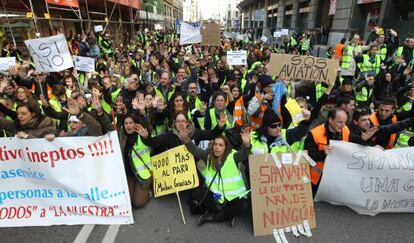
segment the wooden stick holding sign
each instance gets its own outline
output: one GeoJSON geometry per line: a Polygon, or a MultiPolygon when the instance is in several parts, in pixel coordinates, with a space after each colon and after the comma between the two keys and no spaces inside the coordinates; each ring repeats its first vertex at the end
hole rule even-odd
{"type": "Polygon", "coordinates": [[[167,151],[151,157],[151,161],[153,176],[153,185],[155,197],[157,197],[170,194],[175,193],[177,197],[183,222],[185,225],[186,223],[179,195],[179,192],[197,187],[199,183],[195,162],[193,155],[189,153],[185,146],[181,145],[167,151]]]}
{"type": "Polygon", "coordinates": [[[184,226],[186,223],[185,216],[183,212],[182,206],[180,198],[179,193],[180,192],[176,191],[176,194],[179,205],[181,215],[184,226]]]}

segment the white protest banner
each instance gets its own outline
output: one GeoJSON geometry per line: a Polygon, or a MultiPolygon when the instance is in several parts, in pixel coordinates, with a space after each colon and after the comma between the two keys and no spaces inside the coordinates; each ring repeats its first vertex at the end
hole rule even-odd
{"type": "Polygon", "coordinates": [[[228,65],[246,65],[247,63],[247,51],[243,50],[239,50],[241,51],[227,51],[227,61],[228,65]]]}
{"type": "Polygon", "coordinates": [[[282,36],[282,32],[278,31],[276,31],[273,33],[273,37],[278,38],[280,38],[282,36]]]}
{"type": "Polygon", "coordinates": [[[16,58],[14,57],[1,57],[0,60],[0,71],[4,71],[9,69],[11,66],[15,66],[16,64],[16,58]]]}
{"type": "Polygon", "coordinates": [[[103,26],[101,25],[98,25],[94,26],[94,31],[97,32],[102,32],[103,30],[103,26]]]}
{"type": "Polygon", "coordinates": [[[181,22],[180,41],[180,45],[191,44],[195,43],[199,43],[202,41],[201,30],[200,32],[200,27],[195,27],[192,25],[185,22],[181,22]]]}
{"type": "Polygon", "coordinates": [[[288,35],[289,30],[287,29],[281,29],[281,35],[288,35]]]}
{"type": "Polygon", "coordinates": [[[95,61],[93,58],[78,56],[74,56],[75,68],[77,70],[87,72],[93,72],[95,69],[95,61]]]}
{"type": "Polygon", "coordinates": [[[129,193],[117,133],[111,132],[104,136],[98,137],[84,137],[56,138],[53,142],[49,142],[44,139],[28,139],[8,138],[0,139],[1,146],[0,153],[0,227],[37,226],[86,224],[133,224],[129,193]]]}
{"type": "Polygon", "coordinates": [[[409,148],[393,149],[384,151],[374,147],[363,146],[355,144],[335,141],[331,141],[330,145],[332,148],[331,153],[326,157],[322,178],[315,201],[323,201],[338,205],[345,205],[352,209],[358,213],[373,216],[379,213],[401,213],[403,212],[414,213],[414,148],[409,148]]]}
{"type": "Polygon", "coordinates": [[[26,40],[25,43],[35,64],[36,71],[41,72],[56,72],[73,67],[73,61],[69,51],[65,36],[62,34],[57,35],[48,37],[26,40]]]}
{"type": "Polygon", "coordinates": [[[266,43],[268,39],[266,36],[262,36],[261,39],[262,42],[266,43]]]}

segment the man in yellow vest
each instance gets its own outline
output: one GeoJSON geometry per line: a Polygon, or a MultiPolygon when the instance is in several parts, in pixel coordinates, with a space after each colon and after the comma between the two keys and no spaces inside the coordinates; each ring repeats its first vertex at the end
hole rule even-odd
{"type": "Polygon", "coordinates": [[[360,39],[359,35],[354,35],[350,41],[343,49],[343,53],[341,61],[341,65],[340,67],[342,76],[348,76],[352,79],[355,75],[356,67],[356,63],[354,58],[362,55],[362,49],[360,45],[359,46],[360,40],[360,39]]]}

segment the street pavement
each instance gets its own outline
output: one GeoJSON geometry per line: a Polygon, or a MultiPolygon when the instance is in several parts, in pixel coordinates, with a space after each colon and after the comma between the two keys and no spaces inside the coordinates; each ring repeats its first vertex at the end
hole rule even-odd
{"type": "MultiPolygon", "coordinates": [[[[144,209],[134,210],[134,217],[135,223],[131,225],[111,226],[104,225],[86,226],[79,225],[71,226],[30,227],[16,228],[0,228],[0,242],[16,242],[20,243],[29,242],[73,242],[82,243],[103,242],[107,243],[118,242],[182,242],[186,243],[193,242],[276,242],[273,236],[254,237],[250,211],[246,212],[243,216],[237,218],[233,229],[228,223],[206,223],[200,227],[196,227],[198,217],[190,215],[189,210],[185,201],[186,195],[182,192],[181,197],[187,225],[183,224],[181,218],[177,200],[175,195],[170,195],[159,198],[152,198],[149,204],[144,209]]],[[[303,236],[296,238],[290,233],[286,233],[289,242],[360,242],[368,243],[414,242],[413,228],[414,224],[414,216],[410,214],[380,214],[375,217],[359,215],[346,207],[330,205],[326,203],[316,203],[315,207],[317,228],[311,231],[313,235],[310,239],[303,236]]]]}

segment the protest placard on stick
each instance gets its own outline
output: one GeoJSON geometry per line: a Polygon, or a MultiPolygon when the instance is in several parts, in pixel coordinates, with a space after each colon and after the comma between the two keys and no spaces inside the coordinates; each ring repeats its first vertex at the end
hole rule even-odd
{"type": "Polygon", "coordinates": [[[312,195],[310,183],[309,166],[302,156],[296,158],[296,154],[292,153],[279,153],[277,154],[269,154],[251,155],[249,158],[249,165],[251,186],[252,208],[254,232],[254,236],[259,236],[272,234],[274,229],[285,229],[293,226],[302,225],[306,220],[309,224],[310,228],[315,228],[316,225],[312,195]]]}
{"type": "Polygon", "coordinates": [[[285,54],[271,54],[269,65],[269,74],[271,75],[288,77],[301,80],[322,81],[326,82],[329,80],[336,80],[337,73],[339,68],[339,64],[338,60],[334,59],[321,58],[310,56],[293,55],[285,54]]]}
{"type": "Polygon", "coordinates": [[[202,40],[201,45],[217,46],[221,46],[220,30],[220,26],[217,23],[213,22],[206,22],[202,24],[201,30],[202,40]]]}
{"type": "Polygon", "coordinates": [[[239,50],[241,51],[227,51],[227,61],[228,65],[247,65],[247,51],[243,50],[239,50]]]}
{"type": "Polygon", "coordinates": [[[48,37],[35,39],[25,40],[25,43],[34,62],[35,66],[37,72],[57,72],[73,67],[73,62],[68,47],[65,36],[62,34],[57,35],[48,37]]]}

